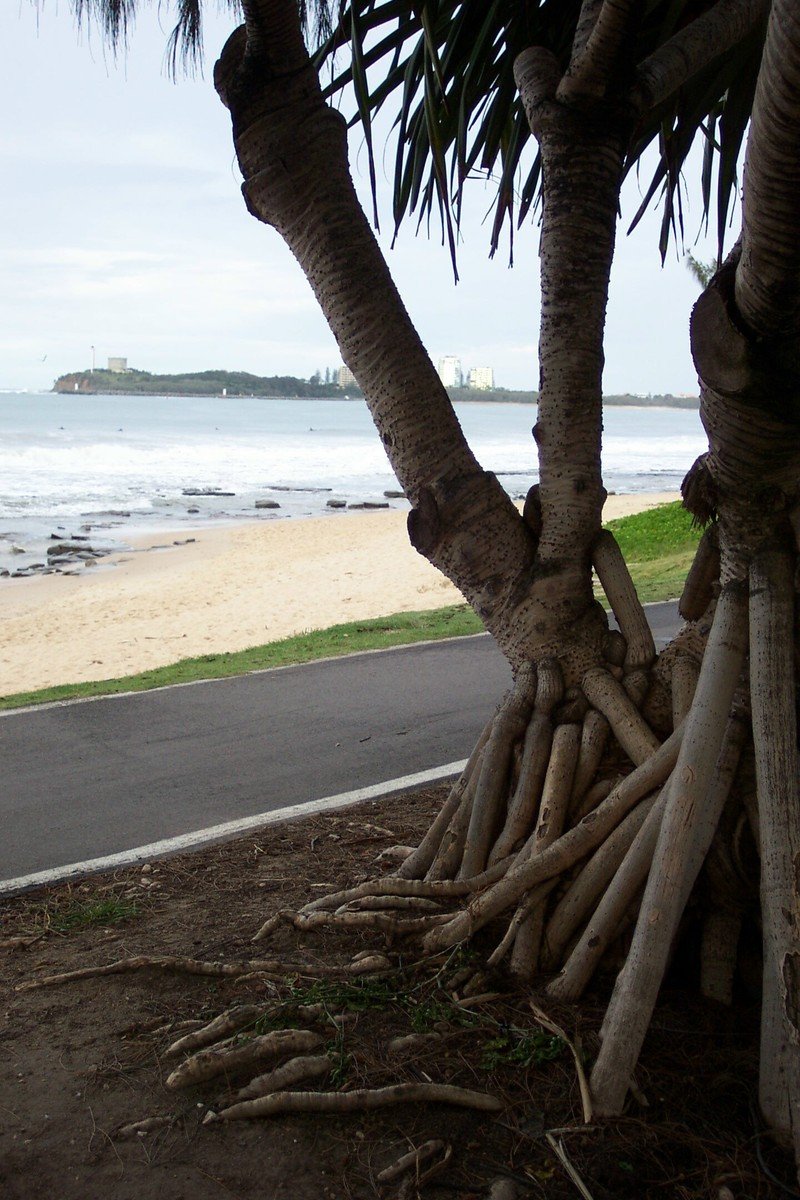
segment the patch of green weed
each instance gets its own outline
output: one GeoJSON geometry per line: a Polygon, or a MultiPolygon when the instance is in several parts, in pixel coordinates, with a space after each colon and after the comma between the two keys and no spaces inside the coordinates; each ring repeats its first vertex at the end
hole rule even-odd
{"type": "Polygon", "coordinates": [[[523,1031],[512,1029],[506,1029],[486,1041],[483,1046],[479,1063],[483,1070],[494,1071],[500,1067],[513,1065],[522,1066],[540,1065],[554,1060],[560,1056],[565,1047],[564,1041],[556,1036],[548,1034],[541,1030],[523,1031]]]}
{"type": "Polygon", "coordinates": [[[137,917],[140,911],[135,902],[111,897],[103,900],[85,901],[73,901],[63,906],[47,911],[45,918],[50,929],[56,932],[65,933],[83,927],[115,925],[137,917]]]}

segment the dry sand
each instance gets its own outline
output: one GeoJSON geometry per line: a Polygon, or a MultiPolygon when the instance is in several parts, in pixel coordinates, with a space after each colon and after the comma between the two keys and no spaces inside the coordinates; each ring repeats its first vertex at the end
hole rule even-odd
{"type": "MultiPolygon", "coordinates": [[[[0,696],[65,683],[118,677],[202,654],[239,650],[341,622],[442,606],[460,601],[459,592],[408,545],[405,512],[396,511],[273,521],[192,531],[196,542],[162,549],[147,548],[171,542],[169,535],[149,539],[111,563],[71,576],[47,576],[0,582],[0,696]]],[[[603,516],[607,520],[677,499],[672,492],[609,497],[603,516]]],[[[186,538],[185,528],[175,538],[186,538]]]]}

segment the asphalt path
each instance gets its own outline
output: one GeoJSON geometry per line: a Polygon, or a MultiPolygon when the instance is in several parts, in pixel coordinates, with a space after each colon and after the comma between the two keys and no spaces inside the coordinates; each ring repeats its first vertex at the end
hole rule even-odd
{"type": "MultiPolygon", "coordinates": [[[[464,759],[511,678],[508,667],[489,636],[476,636],[356,655],[231,678],[144,692],[8,712],[0,715],[0,891],[8,891],[10,881],[116,855],[230,823],[246,821],[325,797],[349,797],[356,789],[391,792],[423,772],[446,774],[442,767],[464,759]]],[[[676,606],[648,605],[648,615],[660,646],[678,626],[676,606]]]]}

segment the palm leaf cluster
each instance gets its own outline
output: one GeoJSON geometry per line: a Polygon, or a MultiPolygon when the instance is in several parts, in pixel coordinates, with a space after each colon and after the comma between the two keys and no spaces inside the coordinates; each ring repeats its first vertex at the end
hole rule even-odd
{"type": "MultiPolygon", "coordinates": [[[[475,174],[490,178],[496,184],[490,249],[496,251],[503,226],[512,234],[540,199],[540,162],[512,77],[516,54],[533,44],[548,47],[566,70],[581,6],[577,0],[374,0],[349,0],[335,30],[317,54],[320,66],[345,44],[351,48],[350,63],[335,73],[326,90],[329,96],[350,87],[371,158],[371,120],[380,109],[389,107],[396,125],[393,207],[395,228],[412,212],[422,221],[438,210],[454,252],[464,183],[475,174]]],[[[663,203],[660,249],[665,255],[671,235],[682,241],[684,233],[682,171],[698,137],[703,141],[701,188],[705,221],[715,215],[720,248],[737,183],[737,167],[752,103],[763,35],[761,29],[730,52],[720,56],[672,98],[639,120],[630,143],[627,166],[633,170],[651,145],[658,147],[657,161],[633,226],[655,198],[663,203]]],[[[624,55],[630,70],[685,25],[712,6],[696,0],[646,0],[641,7],[639,26],[624,55]]]]}
{"type": "MultiPolygon", "coordinates": [[[[491,252],[497,251],[502,231],[507,228],[513,256],[513,234],[540,200],[541,164],[512,77],[516,54],[533,44],[548,47],[567,69],[581,0],[297,0],[320,69],[329,71],[326,96],[347,95],[352,103],[352,123],[360,123],[364,133],[377,220],[373,121],[378,112],[388,110],[395,126],[393,213],[395,230],[412,214],[420,223],[438,215],[455,258],[464,184],[473,177],[489,179],[494,186],[491,252]]],[[[673,236],[681,243],[685,234],[682,173],[697,139],[703,140],[701,190],[705,223],[715,218],[720,254],[737,182],[737,169],[752,104],[764,33],[760,30],[715,61],[667,101],[641,118],[630,141],[627,170],[636,168],[651,145],[658,151],[632,228],[652,202],[662,202],[660,248],[663,257],[673,236]]],[[[713,0],[641,0],[638,29],[625,50],[629,72],[681,28],[710,8],[713,0]]],[[[71,0],[78,17],[96,20],[112,45],[122,41],[135,14],[148,0],[71,0]]],[[[176,24],[169,44],[173,62],[196,60],[202,50],[202,0],[171,0],[176,24]]],[[[217,7],[241,11],[244,0],[215,0],[217,7]]]]}

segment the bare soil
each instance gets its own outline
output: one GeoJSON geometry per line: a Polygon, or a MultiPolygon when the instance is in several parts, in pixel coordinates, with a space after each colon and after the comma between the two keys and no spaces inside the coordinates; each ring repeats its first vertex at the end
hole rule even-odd
{"type": "MultiPolygon", "coordinates": [[[[270,914],[375,874],[379,851],[395,843],[416,843],[441,801],[443,789],[430,789],[280,826],[195,853],[25,894],[0,905],[3,938],[36,937],[28,946],[4,945],[0,1039],[0,1195],[5,1200],[220,1200],[230,1197],[288,1200],[435,1197],[456,1200],[485,1196],[492,1181],[504,1177],[516,1183],[518,1197],[573,1198],[581,1194],[552,1147],[559,1143],[593,1200],[652,1197],[768,1200],[796,1193],[791,1160],[762,1134],[756,1113],[757,1005],[745,993],[734,1011],[698,1001],[674,979],[662,999],[638,1074],[639,1097],[622,1120],[585,1127],[572,1055],[537,1024],[528,1000],[502,978],[487,983],[501,998],[465,1009],[454,1003],[450,981],[468,958],[415,970],[408,949],[391,947],[395,972],[378,981],[338,985],[313,982],[314,964],[343,963],[379,942],[375,935],[281,929],[268,944],[251,945],[252,934],[270,914]],[[425,1103],[339,1117],[307,1115],[203,1126],[204,1114],[244,1080],[213,1082],[177,1093],[163,1087],[173,1063],[162,1060],[180,1021],[213,1017],[237,1001],[262,1003],[274,1023],[297,1024],[295,1005],[323,1000],[330,1015],[344,1014],[343,1026],[321,1019],[335,1066],[327,1091],[426,1079],[454,1083],[503,1098],[499,1116],[425,1103]],[[143,953],[226,961],[269,956],[310,964],[307,977],[216,979],[147,970],[20,992],[17,986],[42,976],[143,953]],[[401,1155],[433,1137],[453,1148],[446,1167],[419,1188],[408,1178],[382,1188],[376,1175],[401,1155]],[[415,1030],[442,1035],[423,1050],[395,1061],[386,1051],[389,1039],[415,1030]],[[127,1123],[158,1114],[170,1123],[149,1134],[122,1139],[117,1131],[127,1123]],[[118,923],[83,924],[111,899],[130,914],[118,923]]],[[[609,980],[579,1009],[555,1009],[542,994],[536,1002],[593,1057],[609,980]]]]}

